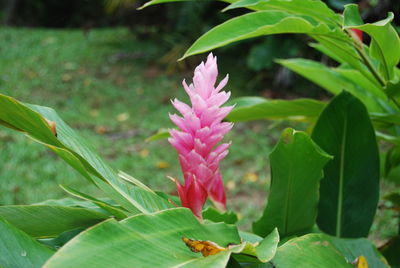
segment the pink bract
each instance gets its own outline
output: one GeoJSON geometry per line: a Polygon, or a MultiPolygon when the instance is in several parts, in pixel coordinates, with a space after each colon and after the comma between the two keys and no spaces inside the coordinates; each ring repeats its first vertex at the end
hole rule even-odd
{"type": "Polygon", "coordinates": [[[182,116],[173,114],[169,117],[180,130],[173,129],[169,131],[171,136],[168,140],[177,150],[184,178],[184,185],[180,184],[177,180],[175,180],[182,205],[191,209],[194,214],[200,219],[202,210],[208,196],[209,196],[218,209],[226,210],[226,198],[222,178],[219,167],[219,163],[228,153],[229,143],[224,143],[217,146],[227,132],[229,132],[234,124],[222,121],[229,113],[233,108],[233,106],[221,107],[230,97],[230,92],[221,91],[228,81],[228,75],[215,87],[218,74],[217,62],[217,58],[210,53],[205,64],[203,61],[195,70],[192,84],[188,85],[183,80],[183,86],[190,99],[191,106],[188,105],[176,99],[172,101],[173,106],[179,111],[182,116]]]}

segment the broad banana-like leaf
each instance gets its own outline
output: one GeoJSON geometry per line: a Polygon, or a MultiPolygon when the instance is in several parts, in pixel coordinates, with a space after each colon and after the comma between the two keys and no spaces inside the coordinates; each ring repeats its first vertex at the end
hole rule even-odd
{"type": "Polygon", "coordinates": [[[237,244],[241,243],[236,227],[222,223],[202,224],[194,217],[190,210],[183,208],[175,208],[148,215],[139,215],[131,217],[119,222],[111,219],[81,233],[61,248],[44,266],[48,268],[53,267],[61,268],[66,267],[181,267],[224,267],[228,261],[233,249],[227,249],[215,255],[204,257],[199,253],[195,253],[182,241],[182,237],[204,241],[212,241],[222,247],[227,247],[231,244],[237,244]]]}
{"type": "Polygon", "coordinates": [[[317,222],[321,230],[329,234],[339,237],[357,238],[367,236],[375,214],[378,201],[380,168],[379,156],[375,133],[365,106],[357,98],[344,91],[333,99],[321,114],[314,128],[312,135],[313,140],[325,151],[335,158],[324,167],[324,178],[321,182],[319,208],[317,222]]]}
{"type": "Polygon", "coordinates": [[[1,239],[0,248],[0,267],[5,268],[28,267],[39,268],[53,255],[54,251],[48,247],[39,243],[34,239],[11,224],[1,217],[0,218],[0,235],[1,239]]]}
{"type": "Polygon", "coordinates": [[[290,240],[278,248],[276,255],[271,262],[276,266],[274,267],[290,268],[294,267],[299,268],[319,268],[323,267],[348,268],[355,268],[352,264],[347,262],[344,256],[331,244],[326,235],[322,234],[307,234],[290,240]]]}
{"type": "Polygon", "coordinates": [[[49,108],[35,105],[26,105],[6,95],[0,94],[0,124],[17,129],[24,132],[37,141],[43,144],[52,150],[87,179],[93,182],[107,194],[111,198],[116,201],[124,207],[132,214],[141,212],[148,213],[172,207],[172,205],[165,200],[154,193],[148,191],[137,186],[129,186],[122,180],[118,176],[117,172],[107,165],[81,137],[76,133],[59,117],[55,111],[49,108]],[[55,123],[54,129],[51,128],[50,123],[45,120],[49,120],[55,123]]]}
{"type": "Polygon", "coordinates": [[[61,206],[41,205],[11,205],[7,206],[0,206],[0,216],[15,226],[31,236],[39,238],[44,237],[54,237],[66,231],[82,227],[83,228],[87,228],[108,218],[109,216],[91,209],[83,208],[61,206]]]}

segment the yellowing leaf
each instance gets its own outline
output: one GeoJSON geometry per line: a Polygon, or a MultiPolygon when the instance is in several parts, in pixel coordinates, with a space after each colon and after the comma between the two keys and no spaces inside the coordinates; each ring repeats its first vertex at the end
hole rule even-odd
{"type": "Polygon", "coordinates": [[[222,251],[225,251],[226,249],[211,241],[209,241],[195,240],[184,237],[182,237],[182,241],[187,245],[192,252],[197,252],[195,253],[201,252],[204,257],[211,256],[209,255],[214,255],[222,251]]]}
{"type": "Polygon", "coordinates": [[[361,255],[361,256],[358,257],[352,264],[357,268],[368,268],[368,263],[365,257],[361,255]]]}

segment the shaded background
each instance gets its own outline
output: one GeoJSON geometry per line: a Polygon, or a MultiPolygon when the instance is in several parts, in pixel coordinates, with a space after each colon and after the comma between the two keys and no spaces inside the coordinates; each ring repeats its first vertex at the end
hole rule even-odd
{"type": "MultiPolygon", "coordinates": [[[[242,9],[219,12],[227,4],[211,1],[184,2],[150,7],[140,11],[135,9],[146,1],[122,0],[72,0],[68,1],[46,0],[1,0],[0,8],[0,92],[24,101],[55,108],[64,120],[91,142],[98,152],[116,168],[125,171],[141,180],[153,188],[174,193],[176,188],[165,176],[181,176],[175,151],[166,141],[145,142],[146,138],[156,133],[158,129],[172,127],[167,114],[174,111],[168,101],[175,96],[187,101],[180,84],[183,78],[191,79],[193,69],[206,55],[194,56],[182,62],[176,61],[200,35],[223,21],[246,12],[242,9]]],[[[274,63],[274,58],[306,57],[332,65],[330,60],[307,46],[308,37],[301,35],[280,35],[244,41],[216,50],[219,60],[221,77],[229,72],[230,80],[227,89],[232,91],[232,96],[258,95],[270,98],[293,98],[304,96],[327,100],[330,96],[320,88],[274,63]]],[[[62,198],[67,196],[57,185],[63,184],[90,194],[102,195],[94,187],[50,152],[22,135],[0,128],[0,204],[19,204],[39,202],[49,198],[62,198]]],[[[225,140],[232,140],[231,152],[222,164],[222,172],[227,189],[229,206],[242,215],[240,223],[243,229],[249,228],[249,223],[258,217],[264,205],[269,182],[268,156],[286,122],[255,121],[250,123],[238,123],[225,140]]],[[[400,14],[399,0],[358,0],[365,21],[375,21],[386,17],[388,10],[400,14]]],[[[378,210],[379,216],[373,227],[373,238],[379,242],[395,233],[396,220],[389,210],[378,210]]],[[[329,6],[340,12],[344,5],[353,1],[327,0],[329,6]]],[[[296,125],[296,129],[302,129],[303,125],[296,125]]],[[[399,15],[394,22],[399,25],[399,15]]]]}

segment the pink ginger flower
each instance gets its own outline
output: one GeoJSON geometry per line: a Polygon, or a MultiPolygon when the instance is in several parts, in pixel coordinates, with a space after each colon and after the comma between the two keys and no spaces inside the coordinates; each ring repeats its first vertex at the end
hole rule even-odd
{"type": "Polygon", "coordinates": [[[226,197],[219,167],[219,163],[228,153],[228,148],[231,143],[224,143],[216,146],[223,138],[226,133],[228,133],[234,124],[222,121],[233,108],[233,106],[221,107],[230,97],[230,92],[220,91],[228,83],[228,75],[215,87],[218,72],[217,65],[217,58],[210,53],[205,64],[203,61],[195,70],[193,79],[193,83],[188,86],[183,79],[183,85],[186,92],[190,96],[191,107],[184,103],[176,99],[172,101],[173,106],[181,113],[182,117],[175,114],[170,115],[170,118],[173,122],[180,130],[173,129],[169,131],[171,136],[168,140],[177,150],[184,178],[184,185],[180,184],[176,179],[175,182],[177,186],[179,196],[183,206],[191,209],[194,214],[201,219],[202,209],[208,196],[209,196],[218,209],[226,210],[226,197]]]}

